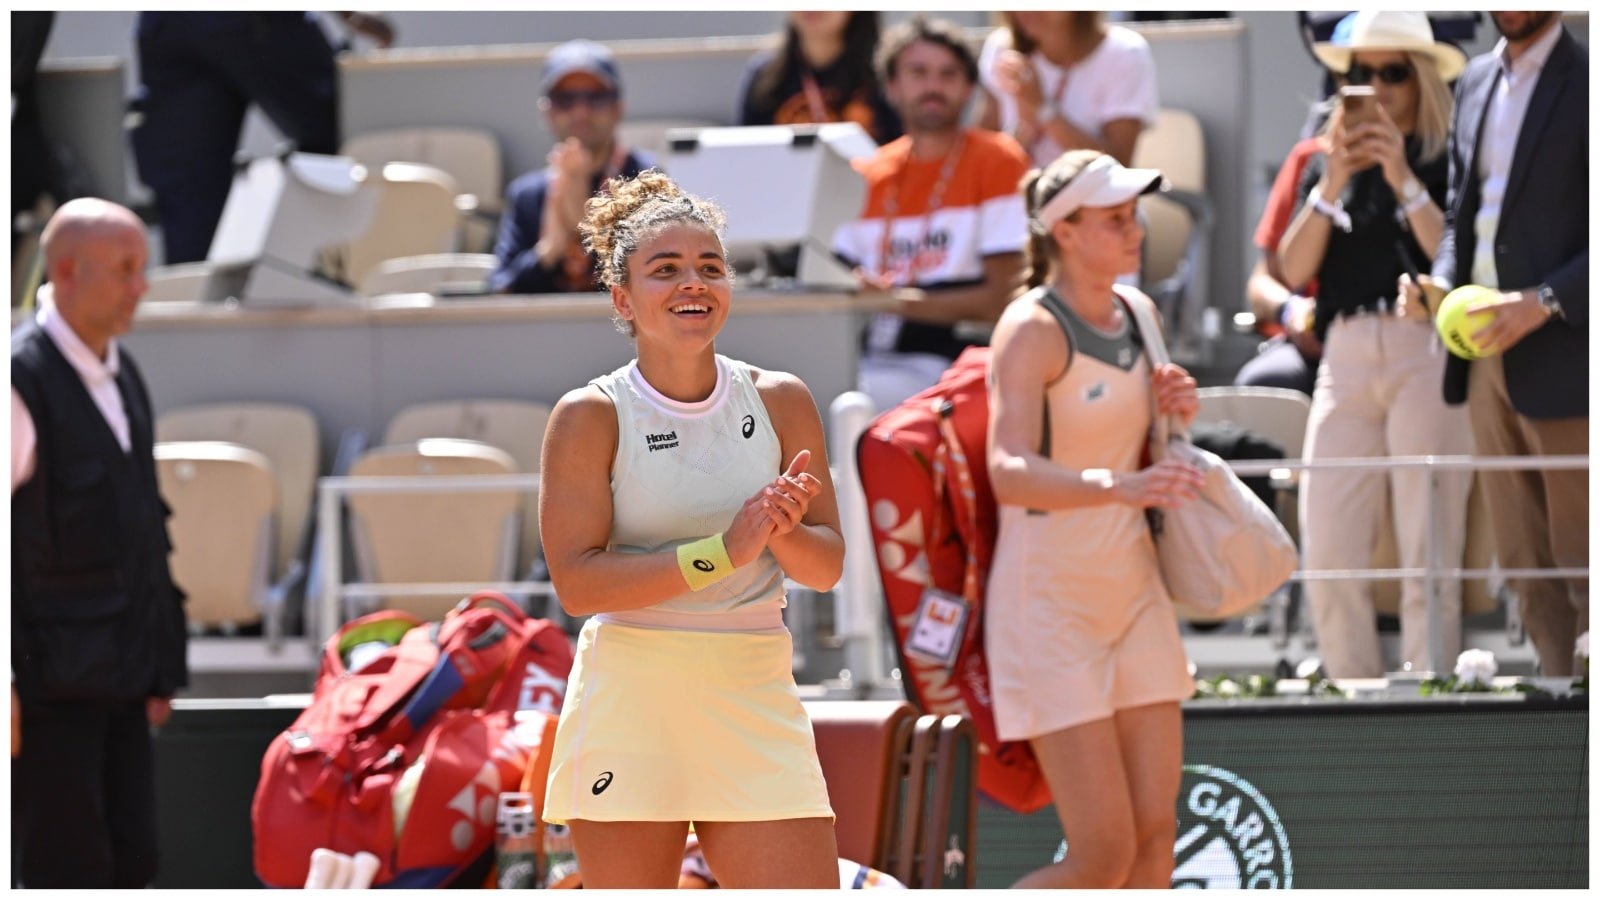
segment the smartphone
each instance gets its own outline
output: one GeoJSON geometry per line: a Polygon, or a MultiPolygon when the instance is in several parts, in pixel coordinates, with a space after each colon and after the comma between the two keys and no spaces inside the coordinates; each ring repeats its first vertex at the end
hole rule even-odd
{"type": "Polygon", "coordinates": [[[1369,85],[1350,85],[1339,88],[1340,100],[1343,111],[1343,128],[1348,131],[1360,124],[1378,120],[1375,89],[1369,85]]]}

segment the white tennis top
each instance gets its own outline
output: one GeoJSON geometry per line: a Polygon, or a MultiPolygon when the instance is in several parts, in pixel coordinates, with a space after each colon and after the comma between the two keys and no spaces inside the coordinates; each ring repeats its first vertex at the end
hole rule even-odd
{"type": "MultiPolygon", "coordinates": [[[[622,553],[660,552],[728,529],[742,504],[782,473],[781,445],[746,364],[717,355],[717,383],[707,400],[687,404],[667,398],[647,383],[634,362],[592,382],[614,402],[620,434],[612,470],[613,522],[608,549],[622,553]]],[[[725,579],[696,592],[688,591],[646,609],[602,614],[602,621],[656,628],[722,631],[762,631],[783,628],[781,611],[786,603],[783,572],[769,549],[725,579]]]]}

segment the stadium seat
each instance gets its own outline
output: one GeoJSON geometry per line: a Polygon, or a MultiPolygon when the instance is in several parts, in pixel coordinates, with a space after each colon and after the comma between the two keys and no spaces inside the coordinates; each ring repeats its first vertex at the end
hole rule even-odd
{"type": "Polygon", "coordinates": [[[237,444],[217,441],[158,442],[154,449],[160,492],[173,513],[168,528],[173,545],[171,564],[174,580],[187,595],[186,610],[191,628],[219,627],[226,632],[267,619],[267,631],[274,636],[280,635],[281,599],[269,586],[278,498],[273,469],[265,455],[237,444]]]}
{"type": "Polygon", "coordinates": [[[645,151],[655,159],[658,166],[664,169],[668,145],[667,134],[671,129],[716,127],[719,123],[705,120],[693,119],[647,119],[643,120],[624,120],[617,127],[618,140],[624,146],[645,151]]]}
{"type": "Polygon", "coordinates": [[[970,720],[956,716],[917,715],[911,705],[903,701],[815,701],[805,704],[813,725],[818,753],[837,820],[835,826],[839,855],[888,873],[910,887],[972,887],[975,870],[971,857],[976,815],[975,776],[977,744],[970,720]],[[961,862],[948,870],[953,849],[961,862]]]}
{"type": "Polygon", "coordinates": [[[493,254],[475,253],[444,253],[390,259],[381,263],[368,272],[358,285],[358,293],[367,297],[405,293],[421,293],[438,294],[447,287],[459,287],[470,293],[488,293],[488,280],[497,263],[493,254]]]}
{"type": "Polygon", "coordinates": [[[470,216],[463,228],[462,249],[471,252],[487,252],[492,245],[505,187],[501,149],[494,134],[486,129],[437,127],[397,129],[369,132],[348,139],[340,152],[374,169],[390,163],[402,162],[430,165],[449,174],[460,188],[455,202],[458,209],[470,216]]]}
{"type": "MultiPolygon", "coordinates": [[[[496,491],[356,493],[349,496],[350,524],[358,571],[363,581],[382,584],[436,582],[484,583],[510,581],[517,543],[520,495],[514,490],[496,491]]],[[[517,464],[508,453],[478,441],[429,438],[412,443],[382,447],[366,452],[351,468],[353,478],[381,476],[427,477],[514,474],[517,464]]],[[[460,599],[459,593],[389,596],[377,605],[409,611],[425,619],[438,619],[460,599]]]]}
{"type": "Polygon", "coordinates": [[[177,408],[158,415],[154,435],[158,442],[197,441],[225,441],[248,448],[266,457],[275,480],[279,511],[272,574],[276,582],[300,581],[302,548],[310,529],[312,500],[319,467],[320,441],[317,421],[309,410],[295,405],[271,403],[230,403],[177,408]]]}
{"type": "Polygon", "coordinates": [[[1142,199],[1140,206],[1147,220],[1142,281],[1144,291],[1157,303],[1168,329],[1168,343],[1180,354],[1193,349],[1202,336],[1200,317],[1208,302],[1206,294],[1213,214],[1205,180],[1206,151],[1203,132],[1198,119],[1188,111],[1166,108],[1159,110],[1156,124],[1141,133],[1131,162],[1135,167],[1160,169],[1172,185],[1169,191],[1142,199]]]}
{"type": "MultiPolygon", "coordinates": [[[[542,441],[551,410],[546,404],[512,400],[468,399],[414,404],[403,409],[390,420],[384,435],[384,444],[394,445],[413,442],[428,438],[453,438],[478,441],[500,449],[512,458],[516,473],[538,474],[542,441]]],[[[541,553],[537,513],[538,494],[534,491],[522,495],[523,511],[518,571],[525,572],[541,553]]]]}
{"type": "Polygon", "coordinates": [[[1303,452],[1306,425],[1310,410],[1310,399],[1298,391],[1279,388],[1261,387],[1221,386],[1201,388],[1197,391],[1200,409],[1196,417],[1196,422],[1215,422],[1230,421],[1282,446],[1287,459],[1299,459],[1303,452]]]}
{"type": "Polygon", "coordinates": [[[433,166],[407,163],[388,163],[381,168],[381,192],[371,228],[344,247],[330,248],[331,268],[346,282],[353,285],[360,284],[366,275],[386,260],[419,255],[454,252],[457,248],[462,217],[456,206],[457,184],[449,174],[433,166]]]}

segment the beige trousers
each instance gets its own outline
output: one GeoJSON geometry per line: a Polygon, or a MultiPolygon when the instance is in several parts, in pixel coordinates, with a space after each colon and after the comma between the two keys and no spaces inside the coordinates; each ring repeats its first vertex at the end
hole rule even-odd
{"type": "MultiPolygon", "coordinates": [[[[1586,567],[1588,563],[1588,470],[1485,472],[1481,475],[1493,521],[1497,557],[1502,568],[1586,567]]],[[[1517,414],[1509,403],[1502,359],[1496,357],[1472,363],[1467,403],[1479,456],[1588,455],[1588,418],[1532,419],[1517,414]]],[[[1573,675],[1575,638],[1588,630],[1588,580],[1518,579],[1510,583],[1518,595],[1521,618],[1546,676],[1573,675]]]]}
{"type": "MultiPolygon", "coordinates": [[[[1466,409],[1446,407],[1440,390],[1446,353],[1429,325],[1382,315],[1361,315],[1337,319],[1329,329],[1314,391],[1304,453],[1306,459],[1470,454],[1474,448],[1466,409]]],[[[1427,502],[1429,472],[1419,469],[1393,471],[1331,469],[1306,472],[1300,487],[1300,527],[1304,566],[1307,570],[1370,568],[1382,522],[1384,492],[1388,490],[1401,567],[1426,566],[1429,528],[1437,521],[1438,566],[1459,567],[1463,556],[1471,473],[1437,471],[1434,500],[1440,514],[1431,517],[1427,502]]],[[[1306,592],[1325,670],[1334,678],[1379,677],[1386,671],[1379,646],[1370,581],[1307,581],[1306,592]]],[[[1402,667],[1409,661],[1414,670],[1430,670],[1427,599],[1421,579],[1409,579],[1401,588],[1402,667]]],[[[1441,582],[1444,667],[1452,667],[1461,645],[1461,583],[1441,582]]]]}

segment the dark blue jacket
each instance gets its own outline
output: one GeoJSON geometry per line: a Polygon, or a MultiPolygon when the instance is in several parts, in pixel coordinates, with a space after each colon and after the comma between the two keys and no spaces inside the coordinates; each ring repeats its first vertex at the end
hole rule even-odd
{"type": "MultiPolygon", "coordinates": [[[[496,293],[529,294],[589,291],[594,289],[592,257],[588,278],[580,284],[568,276],[560,263],[551,269],[541,265],[534,248],[541,231],[545,200],[550,178],[549,168],[545,168],[521,175],[509,185],[494,250],[498,263],[489,282],[496,293]]],[[[620,174],[632,178],[655,163],[648,154],[635,150],[626,155],[620,174]]],[[[599,191],[601,179],[597,176],[591,187],[591,192],[599,191]]]]}
{"type": "MultiPolygon", "coordinates": [[[[1552,319],[1504,353],[1505,380],[1511,405],[1520,415],[1537,419],[1588,416],[1588,162],[1589,96],[1587,51],[1563,28],[1534,88],[1518,138],[1499,219],[1494,251],[1500,289],[1517,290],[1549,284],[1562,305],[1566,321],[1552,319]]],[[[1474,223],[1482,198],[1477,172],[1480,137],[1489,103],[1502,72],[1497,58],[1489,54],[1473,59],[1457,83],[1454,119],[1449,146],[1450,194],[1446,225],[1432,273],[1456,287],[1470,282],[1476,237],[1474,223]]],[[[1446,366],[1444,397],[1451,405],[1465,402],[1470,363],[1452,355],[1446,366]]]]}

